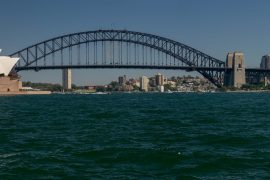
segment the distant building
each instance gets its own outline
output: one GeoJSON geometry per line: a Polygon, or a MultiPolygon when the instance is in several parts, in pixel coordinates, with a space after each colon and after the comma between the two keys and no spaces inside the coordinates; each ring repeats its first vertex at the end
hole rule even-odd
{"type": "MultiPolygon", "coordinates": [[[[270,69],[270,54],[268,55],[264,55],[261,60],[260,68],[263,69],[270,69]]],[[[264,78],[260,80],[265,82],[264,83],[265,86],[269,84],[270,82],[270,78],[268,77],[262,77],[264,78]]]]}
{"type": "Polygon", "coordinates": [[[149,80],[146,76],[142,76],[140,79],[140,87],[142,91],[148,92],[148,88],[149,80]]]}
{"type": "Polygon", "coordinates": [[[156,87],[157,86],[156,83],[156,78],[154,77],[150,77],[149,80],[149,85],[152,87],[156,87]]]}
{"type": "Polygon", "coordinates": [[[129,78],[128,84],[134,86],[140,87],[140,80],[134,79],[136,78],[131,78],[130,80],[129,78]]]}
{"type": "Polygon", "coordinates": [[[62,72],[62,79],[63,77],[62,82],[63,88],[67,90],[72,89],[72,76],[71,69],[63,69],[62,72]]]}
{"type": "Polygon", "coordinates": [[[270,55],[266,55],[262,57],[260,67],[262,69],[270,69],[270,55]]]}
{"type": "Polygon", "coordinates": [[[164,86],[158,86],[159,93],[160,92],[164,92],[164,86]]]}
{"type": "Polygon", "coordinates": [[[161,74],[159,73],[155,76],[156,82],[156,86],[163,86],[164,84],[164,78],[165,80],[164,75],[161,74]]]}
{"type": "Polygon", "coordinates": [[[133,89],[134,89],[132,85],[123,85],[122,90],[125,91],[133,91],[133,89]]]}
{"type": "Polygon", "coordinates": [[[96,88],[96,86],[85,86],[85,89],[90,90],[95,90],[96,88]]]}
{"type": "Polygon", "coordinates": [[[174,81],[168,80],[167,83],[168,84],[172,87],[175,88],[176,86],[176,82],[174,81]]]}
{"type": "Polygon", "coordinates": [[[126,75],[122,76],[120,76],[118,77],[118,81],[119,85],[123,85],[126,84],[127,80],[126,75]]]}
{"type": "Polygon", "coordinates": [[[101,85],[94,85],[92,86],[85,86],[84,88],[87,90],[95,90],[99,88],[107,88],[107,86],[101,85]]]}
{"type": "Polygon", "coordinates": [[[133,85],[137,86],[138,87],[142,87],[140,85],[140,81],[136,81],[133,85]]]}

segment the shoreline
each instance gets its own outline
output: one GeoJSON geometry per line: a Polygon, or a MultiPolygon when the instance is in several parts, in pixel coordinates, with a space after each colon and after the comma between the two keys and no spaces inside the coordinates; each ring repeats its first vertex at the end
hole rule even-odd
{"type": "Polygon", "coordinates": [[[238,90],[234,91],[224,91],[224,93],[263,93],[261,92],[265,93],[270,92],[270,90],[238,90]]]}
{"type": "Polygon", "coordinates": [[[238,90],[234,91],[224,91],[206,92],[197,92],[193,91],[187,92],[173,92],[175,91],[167,92],[123,92],[116,91],[100,93],[69,93],[62,93],[47,91],[28,91],[10,92],[0,92],[0,96],[6,96],[25,95],[51,95],[56,94],[69,95],[67,94],[76,95],[94,95],[107,94],[105,95],[114,94],[118,94],[116,93],[125,94],[151,94],[155,93],[164,94],[180,94],[185,93],[183,94],[192,93],[204,94],[223,93],[270,93],[270,90],[253,90],[247,91],[241,90],[238,90]]]}
{"type": "Polygon", "coordinates": [[[16,91],[12,92],[0,92],[0,96],[7,96],[11,95],[9,96],[18,95],[50,95],[51,93],[51,91],[16,91]]]}

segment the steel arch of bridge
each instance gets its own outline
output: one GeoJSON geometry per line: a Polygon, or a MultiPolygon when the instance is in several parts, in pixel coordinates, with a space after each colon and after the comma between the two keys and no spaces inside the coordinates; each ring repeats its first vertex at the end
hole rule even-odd
{"type": "MultiPolygon", "coordinates": [[[[129,68],[152,69],[183,69],[193,71],[193,70],[197,71],[218,87],[222,86],[224,81],[225,63],[202,52],[193,48],[173,40],[155,35],[133,31],[121,30],[99,30],[95,31],[91,31],[69,34],[53,38],[28,47],[12,54],[10,56],[15,56],[20,57],[20,61],[16,65],[15,69],[17,72],[23,70],[59,69],[68,68],[129,68]],[[99,42],[118,42],[130,44],[140,45],[143,47],[147,47],[152,50],[153,49],[157,51],[170,56],[179,63],[168,64],[166,58],[166,64],[163,59],[161,63],[153,63],[147,64],[135,62],[125,63],[121,62],[115,63],[115,62],[108,64],[103,62],[99,63],[94,61],[92,64],[87,61],[83,63],[79,60],[80,54],[78,56],[78,61],[76,65],[70,61],[67,63],[63,63],[63,59],[61,59],[61,63],[56,65],[53,61],[49,64],[45,61],[48,56],[53,56],[57,52],[61,52],[61,58],[63,58],[63,50],[68,48],[69,54],[72,54],[73,48],[76,45],[79,49],[81,44],[85,44],[86,48],[89,47],[89,43],[96,43],[99,42]],[[39,63],[44,62],[42,65],[39,63]]],[[[86,50],[86,57],[89,56],[89,51],[86,50]]],[[[135,53],[136,51],[136,45],[135,47],[135,53]]]]}

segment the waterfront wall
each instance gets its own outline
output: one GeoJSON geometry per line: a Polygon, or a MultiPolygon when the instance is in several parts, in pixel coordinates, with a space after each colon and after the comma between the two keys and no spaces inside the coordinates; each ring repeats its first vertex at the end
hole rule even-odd
{"type": "Polygon", "coordinates": [[[0,92],[14,92],[19,91],[22,87],[22,83],[18,78],[14,78],[14,79],[8,76],[0,76],[0,92]]]}

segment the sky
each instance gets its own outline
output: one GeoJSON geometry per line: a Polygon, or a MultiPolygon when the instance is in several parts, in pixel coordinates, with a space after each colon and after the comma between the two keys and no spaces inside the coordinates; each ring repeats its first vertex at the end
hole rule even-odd
{"type": "MultiPolygon", "coordinates": [[[[169,38],[188,45],[225,62],[227,52],[240,51],[245,54],[246,67],[259,67],[261,57],[266,54],[270,53],[270,31],[269,14],[270,0],[212,0],[45,0],[0,0],[0,47],[3,51],[2,54],[7,55],[34,44],[60,35],[84,31],[101,29],[124,29],[149,33],[169,38]]],[[[143,75],[150,76],[160,72],[170,77],[179,75],[188,74],[184,71],[139,70],[101,69],[103,70],[84,69],[86,70],[73,70],[73,82],[78,85],[100,84],[105,84],[113,80],[117,80],[117,76],[125,74],[129,77],[138,77],[143,75]]],[[[30,71],[20,72],[23,81],[44,82],[61,83],[61,70],[47,70],[38,72],[30,71]]]]}

